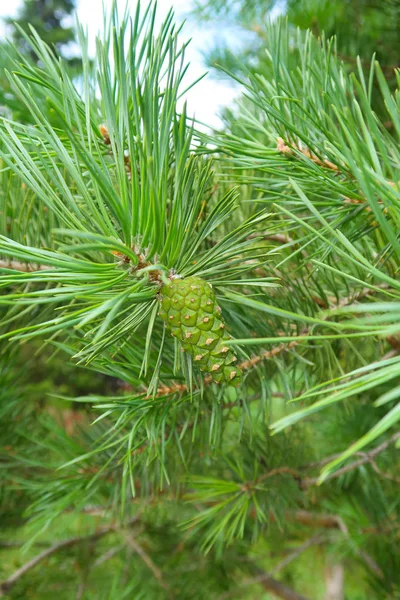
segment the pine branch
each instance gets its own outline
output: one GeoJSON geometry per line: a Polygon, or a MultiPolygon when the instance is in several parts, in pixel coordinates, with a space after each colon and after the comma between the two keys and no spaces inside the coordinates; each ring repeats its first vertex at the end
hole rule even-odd
{"type": "Polygon", "coordinates": [[[163,575],[160,569],[155,564],[151,558],[144,550],[140,544],[130,535],[126,535],[125,538],[127,543],[140,557],[147,566],[152,572],[154,576],[160,584],[165,591],[169,592],[169,587],[164,580],[163,575]]]}
{"type": "MultiPolygon", "coordinates": [[[[0,596],[4,595],[28,572],[48,557],[62,550],[87,541],[95,541],[105,536],[118,530],[117,525],[113,524],[102,528],[92,534],[85,536],[78,536],[66,539],[53,545],[31,559],[16,571],[6,580],[0,583],[0,596]]],[[[139,517],[135,517],[129,521],[126,526],[130,527],[139,522],[139,517]]]]}
{"type": "MultiPolygon", "coordinates": [[[[307,158],[311,160],[317,165],[336,172],[340,174],[341,170],[337,165],[326,159],[321,159],[307,148],[304,148],[299,145],[290,146],[285,143],[283,139],[279,137],[277,141],[277,150],[288,157],[296,157],[296,152],[299,152],[307,158]]],[[[348,204],[364,204],[366,200],[352,198],[345,196],[343,201],[348,204]]],[[[387,184],[393,187],[396,185],[393,181],[386,180],[387,184]]],[[[369,206],[365,206],[365,210],[368,212],[372,212],[372,208],[369,206]]],[[[378,199],[378,204],[383,205],[382,200],[378,199]]],[[[353,178],[350,173],[346,173],[346,176],[353,178]]],[[[387,208],[384,208],[384,214],[388,212],[387,208]]]]}
{"type": "MultiPolygon", "coordinates": [[[[243,371],[247,371],[256,366],[261,362],[275,358],[286,352],[291,350],[303,342],[310,333],[310,328],[305,328],[300,335],[305,338],[302,340],[295,340],[288,342],[284,342],[249,359],[239,363],[238,367],[243,371]]],[[[332,303],[330,307],[331,310],[342,308],[367,297],[376,294],[377,290],[366,287],[355,293],[342,299],[338,303],[335,297],[328,298],[332,303]]],[[[162,385],[157,389],[156,397],[161,397],[171,395],[175,393],[184,393],[189,390],[186,384],[173,383],[171,386],[162,385]]],[[[203,385],[207,388],[213,381],[212,377],[207,376],[203,380],[203,385]]],[[[388,289],[388,284],[384,283],[377,286],[381,289],[388,289]]],[[[282,336],[286,336],[287,333],[282,332],[282,336]]],[[[231,407],[229,403],[225,408],[231,407]]]]}
{"type": "Polygon", "coordinates": [[[261,569],[257,568],[258,577],[253,580],[254,584],[256,582],[260,583],[265,590],[269,592],[273,595],[284,600],[308,600],[308,598],[298,593],[294,590],[285,584],[275,579],[269,574],[265,572],[261,569]]]}
{"type": "MultiPolygon", "coordinates": [[[[262,475],[254,482],[249,482],[243,485],[243,489],[252,489],[265,480],[278,475],[288,475],[294,478],[298,482],[300,489],[306,490],[308,488],[315,485],[319,485],[320,481],[320,477],[304,477],[304,471],[324,466],[342,455],[339,453],[327,457],[319,462],[310,463],[296,469],[284,466],[274,469],[262,475]]],[[[383,477],[397,482],[397,478],[381,472],[377,465],[374,466],[374,458],[383,452],[400,438],[400,431],[368,453],[356,453],[361,455],[360,459],[349,464],[339,469],[325,478],[324,482],[335,479],[364,465],[370,463],[376,472],[383,477]]],[[[330,516],[327,523],[336,526],[334,521],[330,516]]],[[[306,513],[305,519],[307,520],[309,513],[306,513]]]]}
{"type": "MultiPolygon", "coordinates": [[[[325,479],[325,481],[335,479],[364,465],[371,462],[376,457],[397,441],[400,437],[400,431],[392,436],[387,440],[369,452],[364,454],[360,459],[349,464],[328,475],[325,479]]],[[[302,485],[307,487],[319,484],[319,476],[314,478],[308,478],[303,480],[302,485]]],[[[335,458],[329,457],[329,462],[335,458]]],[[[327,458],[323,461],[326,465],[327,458]]]]}

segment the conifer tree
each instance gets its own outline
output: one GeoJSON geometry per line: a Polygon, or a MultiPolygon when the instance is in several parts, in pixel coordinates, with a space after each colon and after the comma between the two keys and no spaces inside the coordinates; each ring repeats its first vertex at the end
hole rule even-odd
{"type": "MultiPolygon", "coordinates": [[[[345,1],[341,0],[262,0],[196,0],[190,15],[197,21],[211,22],[219,26],[231,29],[234,35],[215,39],[214,47],[204,52],[207,65],[211,67],[211,74],[217,77],[225,76],[226,71],[244,76],[247,69],[256,72],[261,68],[265,69],[264,52],[269,45],[266,25],[272,15],[282,14],[286,16],[292,31],[292,44],[296,43],[296,28],[311,31],[315,37],[334,38],[338,57],[350,72],[357,69],[357,57],[360,57],[365,77],[367,77],[373,54],[379,62],[391,90],[396,88],[395,69],[400,65],[400,48],[398,34],[400,19],[400,3],[396,0],[387,0],[383,2],[372,0],[345,1]]],[[[373,89],[374,109],[382,116],[385,112],[377,84],[373,89]]],[[[386,127],[392,127],[391,121],[386,121],[386,127]]]]}
{"type": "Polygon", "coordinates": [[[317,40],[311,33],[298,32],[295,47],[286,21],[266,25],[267,53],[257,72],[248,69],[240,81],[244,91],[230,129],[213,135],[201,133],[178,101],[186,94],[190,73],[172,12],[156,32],[154,4],[134,15],[111,13],[93,63],[89,61],[84,33],[79,30],[83,61],[83,94],[77,91],[64,64],[36,33],[28,38],[39,65],[18,57],[8,70],[11,87],[32,118],[28,124],[1,118],[0,343],[1,485],[0,592],[8,598],[161,599],[278,597],[293,600],[325,598],[397,598],[399,594],[399,375],[399,147],[400,125],[398,95],[392,94],[380,66],[373,62],[367,79],[360,63],[357,74],[347,77],[332,41],[317,40]],[[46,354],[49,369],[68,360],[71,380],[82,371],[102,376],[87,395],[58,391],[38,401],[26,381],[27,366],[38,358],[20,360],[27,347],[46,354]],[[375,79],[394,130],[390,134],[370,104],[375,79]]]}
{"type": "Polygon", "coordinates": [[[30,114],[15,97],[5,72],[11,65],[20,59],[18,52],[24,60],[35,62],[39,60],[27,38],[33,29],[48,45],[57,55],[61,55],[68,66],[70,75],[80,75],[81,61],[77,55],[76,34],[73,24],[73,13],[76,7],[76,0],[24,0],[16,18],[8,18],[4,19],[7,29],[8,39],[1,42],[0,51],[0,112],[8,117],[12,116],[14,120],[26,122],[30,120],[30,114]]]}
{"type": "Polygon", "coordinates": [[[12,27],[13,31],[12,35],[13,41],[19,50],[24,54],[28,54],[33,60],[39,59],[30,45],[25,36],[30,34],[32,27],[44,42],[50,46],[56,48],[59,54],[64,54],[66,50],[75,40],[75,29],[70,25],[66,25],[65,20],[69,17],[72,21],[72,16],[76,8],[76,0],[24,0],[16,19],[9,18],[5,21],[12,27]]]}

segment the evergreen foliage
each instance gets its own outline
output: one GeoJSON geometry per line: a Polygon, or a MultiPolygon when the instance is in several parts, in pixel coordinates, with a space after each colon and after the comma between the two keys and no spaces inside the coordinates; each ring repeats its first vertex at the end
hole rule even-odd
{"type": "MultiPolygon", "coordinates": [[[[0,119],[0,228],[0,344],[1,484],[0,591],[9,598],[158,598],[265,598],[314,599],[324,597],[326,569],[345,568],[347,598],[399,598],[399,377],[399,156],[400,118],[398,93],[392,94],[381,68],[374,61],[366,78],[362,63],[350,78],[337,55],[334,41],[316,40],[311,33],[298,32],[295,47],[287,21],[266,25],[267,48],[263,62],[237,76],[244,91],[223,132],[205,135],[177,104],[187,91],[189,71],[171,11],[159,31],[155,31],[155,5],[140,9],[130,17],[113,9],[93,62],[88,59],[87,41],[81,28],[83,94],[77,90],[65,64],[36,33],[23,37],[40,62],[7,56],[11,90],[30,114],[28,122],[0,119]],[[211,300],[215,323],[220,309],[228,334],[223,342],[243,374],[237,387],[202,374],[192,352],[164,326],[171,310],[164,298],[181,300],[181,290],[194,282],[204,292],[191,327],[199,328],[211,300]],[[67,389],[54,389],[46,399],[26,383],[45,360],[50,372],[70,373],[67,389]],[[375,81],[387,114],[378,117],[371,105],[375,81]],[[77,373],[83,373],[89,393],[81,394],[77,373]],[[394,123],[391,133],[382,123],[389,118],[394,123]]],[[[206,372],[221,360],[208,355],[206,372]]]]}
{"type": "MultiPolygon", "coordinates": [[[[234,35],[218,38],[214,47],[204,53],[207,64],[211,67],[211,73],[218,77],[224,76],[225,71],[245,76],[247,69],[256,72],[265,69],[265,49],[269,47],[267,24],[271,15],[285,14],[290,25],[292,45],[297,43],[296,29],[310,30],[316,38],[323,36],[328,39],[334,36],[338,56],[349,72],[357,70],[357,57],[360,57],[365,77],[369,69],[373,53],[379,62],[391,90],[396,88],[395,70],[400,61],[400,49],[398,35],[400,12],[400,4],[398,0],[356,0],[352,1],[332,0],[196,0],[191,14],[192,18],[207,22],[220,23],[222,27],[228,27],[234,35]],[[239,38],[241,44],[239,54],[235,45],[239,38]]],[[[385,112],[377,84],[373,89],[374,109],[382,116],[385,112]]],[[[392,127],[391,121],[386,121],[386,127],[392,127]]]]}

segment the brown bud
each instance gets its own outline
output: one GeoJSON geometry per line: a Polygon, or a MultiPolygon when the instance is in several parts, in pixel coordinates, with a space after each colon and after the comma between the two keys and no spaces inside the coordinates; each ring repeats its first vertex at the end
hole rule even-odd
{"type": "Polygon", "coordinates": [[[105,124],[101,124],[99,127],[100,134],[103,136],[103,142],[108,145],[111,143],[111,142],[108,129],[105,124]]]}

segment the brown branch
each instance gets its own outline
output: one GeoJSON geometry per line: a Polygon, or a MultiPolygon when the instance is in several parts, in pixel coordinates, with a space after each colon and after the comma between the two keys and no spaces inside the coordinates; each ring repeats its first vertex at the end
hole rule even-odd
{"type": "MultiPolygon", "coordinates": [[[[365,199],[352,198],[345,196],[344,199],[344,203],[347,204],[363,206],[365,211],[370,213],[372,212],[372,208],[366,203],[365,199]]],[[[378,205],[382,205],[384,204],[382,200],[378,198],[377,203],[378,205]]],[[[386,206],[383,210],[383,213],[386,214],[388,213],[388,209],[386,206]]]]}
{"type": "MultiPolygon", "coordinates": [[[[61,541],[51,546],[33,558],[18,569],[6,580],[0,583],[0,596],[5,595],[17,582],[24,575],[48,557],[64,549],[78,544],[85,541],[95,541],[108,534],[117,531],[118,527],[114,524],[107,526],[99,529],[92,534],[85,536],[78,536],[69,538],[61,541]]],[[[138,522],[138,517],[135,517],[128,522],[127,526],[131,526],[138,522]]]]}
{"type": "MultiPolygon", "coordinates": [[[[257,355],[250,359],[239,363],[238,368],[242,370],[247,370],[255,366],[260,362],[268,359],[275,358],[281,354],[293,348],[300,343],[301,340],[293,340],[293,341],[280,344],[270,350],[262,352],[261,354],[257,355]]],[[[157,398],[174,394],[175,392],[184,393],[188,391],[188,386],[184,383],[180,384],[174,383],[170,386],[160,385],[157,390],[156,395],[157,398]]],[[[203,380],[203,385],[207,386],[214,382],[212,376],[206,376],[203,380]]],[[[145,394],[147,394],[146,390],[145,394]]]]}

